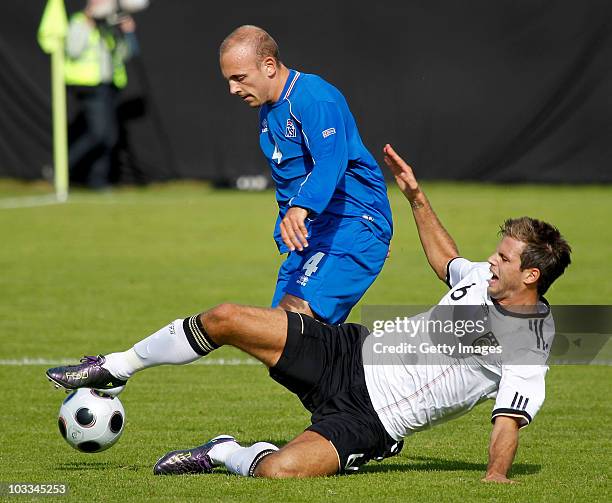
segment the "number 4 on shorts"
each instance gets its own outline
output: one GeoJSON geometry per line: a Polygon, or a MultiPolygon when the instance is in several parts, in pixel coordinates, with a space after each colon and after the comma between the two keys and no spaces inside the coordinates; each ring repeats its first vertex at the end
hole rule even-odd
{"type": "Polygon", "coordinates": [[[305,276],[309,277],[313,274],[318,270],[318,265],[323,258],[325,257],[325,253],[321,252],[317,252],[310,257],[305,263],[303,267],[304,273],[305,276]]]}

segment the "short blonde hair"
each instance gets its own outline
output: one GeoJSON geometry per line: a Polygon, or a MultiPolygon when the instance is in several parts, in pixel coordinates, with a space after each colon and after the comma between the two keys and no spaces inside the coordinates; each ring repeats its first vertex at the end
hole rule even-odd
{"type": "Polygon", "coordinates": [[[257,58],[257,63],[260,63],[268,57],[274,58],[277,63],[280,63],[280,55],[278,46],[276,42],[270,35],[270,34],[261,28],[253,25],[244,25],[237,28],[226,37],[221,44],[219,50],[220,57],[229,49],[236,45],[249,45],[254,48],[257,58]]]}

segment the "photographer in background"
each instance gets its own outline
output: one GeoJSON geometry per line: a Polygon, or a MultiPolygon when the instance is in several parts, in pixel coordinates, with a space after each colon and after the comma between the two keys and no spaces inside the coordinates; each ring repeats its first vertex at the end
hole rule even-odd
{"type": "Polygon", "coordinates": [[[72,89],[83,116],[86,130],[69,147],[69,164],[71,172],[78,165],[86,160],[88,168],[87,185],[94,190],[104,190],[110,187],[109,175],[111,171],[113,150],[118,141],[119,129],[117,114],[118,94],[127,84],[127,75],[125,62],[138,52],[138,45],[135,33],[135,22],[130,15],[119,11],[119,7],[130,13],[133,2],[118,2],[114,0],[88,0],[85,9],[74,14],[70,19],[66,42],[65,83],[72,89]]]}

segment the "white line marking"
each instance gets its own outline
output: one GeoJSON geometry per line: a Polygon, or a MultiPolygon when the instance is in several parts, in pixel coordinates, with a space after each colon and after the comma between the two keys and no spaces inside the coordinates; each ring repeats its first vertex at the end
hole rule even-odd
{"type": "Polygon", "coordinates": [[[48,195],[34,196],[30,196],[15,198],[0,199],[0,209],[13,209],[34,207],[58,204],[62,204],[62,201],[58,200],[55,194],[46,194],[48,195]]]}
{"type": "MultiPolygon", "coordinates": [[[[51,366],[73,365],[78,364],[78,359],[72,358],[55,358],[57,359],[41,358],[24,357],[17,359],[0,359],[0,366],[51,366]]],[[[188,365],[226,366],[253,365],[261,365],[259,361],[253,358],[203,358],[188,365]]],[[[580,363],[583,365],[612,366],[612,360],[605,360],[598,359],[587,362],[580,363]]],[[[577,364],[573,361],[556,361],[550,364],[556,366],[561,366],[565,364],[577,364]]]]}
{"type": "Polygon", "coordinates": [[[28,208],[60,204],[67,204],[72,206],[79,205],[154,205],[158,206],[162,204],[171,205],[180,204],[184,206],[201,204],[203,200],[196,196],[187,198],[183,197],[151,198],[145,196],[141,197],[134,197],[117,194],[82,194],[72,195],[67,201],[58,201],[55,195],[50,194],[39,196],[30,196],[0,199],[0,209],[15,209],[28,208]]]}
{"type": "Polygon", "coordinates": [[[183,206],[202,204],[203,199],[196,197],[159,197],[155,198],[155,194],[151,194],[153,197],[144,196],[140,197],[134,197],[127,195],[113,194],[101,195],[89,195],[84,194],[80,195],[71,196],[67,203],[72,206],[77,205],[144,205],[174,205],[179,204],[183,206]]]}
{"type": "MultiPolygon", "coordinates": [[[[41,365],[52,366],[73,365],[78,364],[78,359],[72,358],[59,358],[55,359],[23,357],[25,358],[13,359],[0,359],[0,366],[36,366],[41,365]]],[[[251,358],[203,358],[191,364],[199,365],[226,366],[249,365],[259,365],[260,362],[251,358]]]]}

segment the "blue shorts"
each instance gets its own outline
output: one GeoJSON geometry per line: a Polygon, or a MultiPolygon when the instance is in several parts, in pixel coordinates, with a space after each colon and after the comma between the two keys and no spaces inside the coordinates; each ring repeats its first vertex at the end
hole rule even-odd
{"type": "Polygon", "coordinates": [[[382,269],[389,250],[389,243],[377,236],[370,223],[360,217],[342,218],[332,216],[318,217],[310,228],[309,246],[302,251],[290,252],[280,268],[275,292],[271,307],[276,307],[286,293],[307,301],[313,311],[321,320],[333,325],[345,321],[351,310],[376,278],[382,269]]]}

